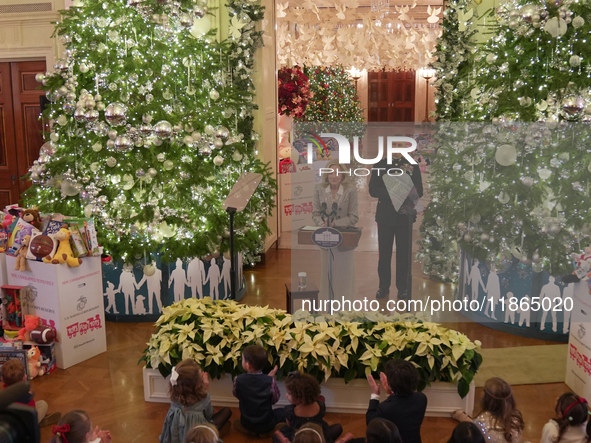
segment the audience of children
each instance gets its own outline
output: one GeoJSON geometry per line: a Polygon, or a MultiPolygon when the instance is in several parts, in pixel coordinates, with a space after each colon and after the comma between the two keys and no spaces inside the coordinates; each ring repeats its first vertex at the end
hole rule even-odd
{"type": "Polygon", "coordinates": [[[165,419],[159,443],[183,443],[186,433],[196,425],[208,423],[214,424],[222,436],[230,430],[229,420],[232,414],[229,408],[223,408],[215,414],[211,403],[208,391],[209,383],[208,373],[202,372],[197,363],[191,359],[185,359],[173,368],[170,378],[169,392],[171,401],[171,406],[165,419]]]}
{"type": "Polygon", "coordinates": [[[573,393],[568,392],[563,394],[558,400],[555,408],[556,418],[552,419],[543,427],[542,434],[541,443],[587,443],[589,440],[586,429],[588,414],[588,405],[586,400],[573,393]]]}
{"type": "Polygon", "coordinates": [[[234,421],[234,427],[241,432],[262,437],[271,437],[277,425],[285,421],[285,416],[283,408],[273,409],[273,405],[280,399],[280,391],[274,377],[277,370],[277,366],[266,376],[262,371],[269,360],[267,352],[262,346],[252,345],[246,347],[242,354],[242,366],[246,373],[238,376],[234,379],[233,395],[238,398],[241,415],[240,419],[234,421]]]}
{"type": "MultiPolygon", "coordinates": [[[[320,398],[320,385],[312,375],[295,372],[290,373],[285,381],[286,398],[292,404],[278,411],[271,408],[279,399],[279,389],[274,379],[277,367],[266,376],[261,371],[267,361],[267,352],[261,346],[248,346],[243,353],[243,367],[247,373],[235,378],[233,394],[239,399],[241,412],[246,420],[236,421],[241,430],[260,437],[269,433],[281,419],[285,419],[285,425],[273,435],[274,443],[421,443],[420,430],[427,406],[426,395],[416,392],[419,377],[418,372],[411,363],[401,360],[393,360],[387,363],[380,379],[383,389],[390,395],[386,401],[379,403],[380,387],[370,374],[368,381],[372,394],[366,417],[367,426],[365,438],[355,438],[349,433],[341,437],[343,427],[338,424],[330,426],[324,419],[326,408],[320,398]],[[269,423],[266,427],[255,411],[269,423]]],[[[230,409],[224,408],[215,414],[208,393],[209,379],[194,360],[186,359],[173,368],[170,383],[171,406],[164,423],[160,443],[223,443],[219,437],[229,430],[230,409]]],[[[511,386],[499,377],[488,379],[485,384],[480,413],[473,420],[460,410],[452,416],[460,421],[447,443],[521,443],[524,426],[522,415],[516,408],[511,386]]],[[[558,399],[555,409],[556,417],[543,426],[541,443],[591,443],[591,423],[586,400],[573,393],[567,392],[558,399]]],[[[75,410],[66,414],[52,430],[51,443],[111,443],[112,438],[109,431],[93,430],[91,421],[85,411],[75,410]]],[[[21,360],[14,359],[2,366],[2,378],[6,385],[21,381],[24,375],[19,372],[23,370],[21,360]]]]}
{"type": "MultiPolygon", "coordinates": [[[[61,417],[61,413],[55,412],[46,416],[48,409],[48,403],[42,400],[34,400],[34,393],[30,392],[24,397],[19,399],[18,403],[24,404],[35,408],[37,412],[39,426],[42,427],[57,423],[61,417]]],[[[20,382],[27,381],[24,364],[20,359],[15,358],[9,360],[2,365],[1,372],[2,381],[5,388],[20,382]]]]}
{"type": "MultiPolygon", "coordinates": [[[[285,381],[286,397],[291,404],[285,407],[285,419],[287,424],[281,429],[281,433],[291,441],[297,431],[306,423],[315,423],[321,426],[326,443],[331,443],[337,439],[342,433],[342,426],[339,424],[330,425],[323,419],[326,412],[326,407],[323,401],[319,400],[320,394],[320,384],[315,378],[308,374],[302,374],[298,372],[291,372],[285,381]]],[[[273,437],[277,441],[277,437],[273,437]]]]}
{"type": "Polygon", "coordinates": [[[112,443],[112,437],[109,431],[101,430],[97,427],[93,430],[91,421],[87,413],[81,410],[73,410],[66,414],[59,420],[58,425],[53,427],[52,432],[52,437],[49,443],[112,443]]]}
{"type": "Polygon", "coordinates": [[[416,392],[419,380],[419,373],[412,363],[404,360],[396,359],[388,362],[385,367],[385,371],[380,374],[381,385],[390,396],[380,404],[380,387],[371,375],[368,376],[368,381],[371,391],[371,398],[366,415],[366,423],[368,424],[375,418],[383,418],[393,422],[396,426],[404,443],[421,443],[420,429],[425,415],[427,404],[427,397],[422,393],[416,392]]]}

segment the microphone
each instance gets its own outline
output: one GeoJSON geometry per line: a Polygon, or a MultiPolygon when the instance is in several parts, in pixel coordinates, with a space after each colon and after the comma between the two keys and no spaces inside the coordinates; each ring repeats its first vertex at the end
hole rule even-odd
{"type": "Polygon", "coordinates": [[[327,203],[325,202],[324,201],[321,205],[321,218],[323,222],[326,222],[326,218],[328,217],[326,210],[327,212],[327,203]]]}
{"type": "Polygon", "coordinates": [[[330,222],[331,224],[334,220],[337,214],[338,210],[338,204],[335,202],[333,202],[332,207],[332,211],[330,215],[330,222]]]}

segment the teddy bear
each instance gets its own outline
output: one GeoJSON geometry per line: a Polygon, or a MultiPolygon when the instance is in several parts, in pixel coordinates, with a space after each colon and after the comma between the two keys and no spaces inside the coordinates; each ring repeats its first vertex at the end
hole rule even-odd
{"type": "Polygon", "coordinates": [[[43,225],[41,220],[39,210],[35,208],[26,209],[22,212],[21,217],[23,220],[34,226],[37,230],[41,231],[43,225]]]}
{"type": "Polygon", "coordinates": [[[47,256],[43,258],[43,262],[46,263],[58,264],[67,263],[71,267],[78,267],[82,263],[81,259],[74,257],[70,243],[71,232],[66,227],[62,227],[55,235],[54,238],[59,241],[59,245],[53,257],[47,256]]]}
{"type": "Polygon", "coordinates": [[[21,340],[29,341],[31,340],[30,336],[30,332],[34,330],[40,326],[40,316],[25,315],[24,328],[19,329],[19,334],[18,339],[21,340]]]}
{"type": "Polygon", "coordinates": [[[41,376],[45,374],[45,370],[41,366],[40,360],[41,356],[40,349],[36,346],[32,346],[27,352],[27,366],[30,380],[38,376],[41,376]]]}
{"type": "Polygon", "coordinates": [[[26,271],[26,256],[31,236],[27,234],[22,240],[20,248],[16,252],[16,258],[14,270],[20,270],[21,272],[26,271]]]}

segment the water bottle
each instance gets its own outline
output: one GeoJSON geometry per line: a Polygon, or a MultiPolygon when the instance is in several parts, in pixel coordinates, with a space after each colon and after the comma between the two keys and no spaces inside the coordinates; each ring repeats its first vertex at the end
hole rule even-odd
{"type": "Polygon", "coordinates": [[[298,288],[301,290],[305,289],[307,285],[307,273],[305,272],[302,272],[298,273],[298,288]]]}

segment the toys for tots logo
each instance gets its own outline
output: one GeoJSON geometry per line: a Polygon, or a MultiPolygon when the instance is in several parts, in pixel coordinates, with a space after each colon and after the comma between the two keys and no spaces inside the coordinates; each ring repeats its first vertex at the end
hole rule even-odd
{"type": "Polygon", "coordinates": [[[86,322],[77,322],[71,325],[66,327],[68,338],[71,339],[77,336],[78,334],[83,335],[90,331],[102,328],[102,326],[99,313],[94,317],[89,318],[86,322]]]}

